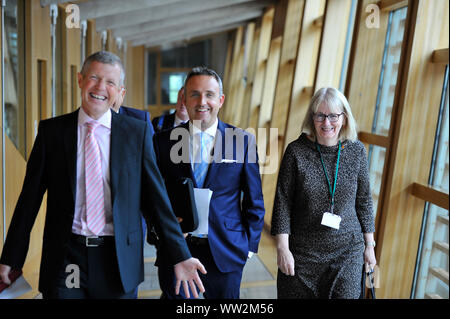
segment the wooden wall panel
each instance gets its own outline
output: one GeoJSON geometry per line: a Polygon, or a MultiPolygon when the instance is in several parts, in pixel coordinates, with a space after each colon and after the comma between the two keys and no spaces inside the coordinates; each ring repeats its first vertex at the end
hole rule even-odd
{"type": "Polygon", "coordinates": [[[261,23],[256,59],[255,57],[255,72],[252,87],[249,116],[248,127],[252,128],[256,130],[258,126],[259,113],[261,109],[262,98],[264,81],[265,77],[270,46],[270,44],[275,8],[272,6],[265,10],[261,23]]]}
{"type": "Polygon", "coordinates": [[[236,112],[232,112],[235,114],[235,118],[234,122],[236,126],[245,129],[247,128],[249,109],[249,102],[254,72],[255,53],[257,45],[255,42],[256,36],[256,25],[254,21],[247,24],[245,41],[244,45],[244,54],[242,68],[242,75],[240,88],[237,96],[235,108],[236,112]]]}
{"type": "Polygon", "coordinates": [[[51,117],[51,99],[47,98],[44,105],[41,114],[39,109],[35,106],[39,105],[38,98],[38,60],[45,61],[47,78],[46,85],[41,87],[46,87],[46,96],[51,97],[51,40],[49,31],[50,29],[50,15],[49,6],[42,8],[39,0],[32,0],[26,3],[25,10],[25,39],[26,43],[25,60],[26,70],[25,74],[26,118],[26,138],[27,158],[31,151],[37,131],[39,120],[51,117]]]}
{"type": "Polygon", "coordinates": [[[237,28],[234,34],[234,40],[232,58],[231,57],[230,78],[228,84],[228,91],[224,92],[225,96],[225,100],[220,112],[225,122],[235,125],[234,123],[235,119],[234,114],[236,111],[236,103],[240,88],[242,84],[242,68],[243,64],[244,52],[244,46],[242,45],[244,36],[244,26],[240,26],[242,27],[237,28]]]}
{"type": "Polygon", "coordinates": [[[332,87],[339,88],[339,83],[343,62],[348,24],[352,1],[350,0],[328,0],[325,11],[319,61],[315,83],[314,92],[321,88],[330,86],[332,87]]]}
{"type": "Polygon", "coordinates": [[[389,12],[380,12],[380,19],[379,28],[367,28],[366,21],[368,15],[365,11],[366,6],[374,2],[370,0],[359,1],[358,10],[359,13],[356,18],[351,57],[348,70],[346,96],[352,109],[353,114],[357,122],[359,131],[371,132],[372,125],[378,90],[379,78],[383,57],[383,53],[386,34],[388,23],[389,12]]]}
{"type": "Polygon", "coordinates": [[[448,47],[449,27],[449,3],[445,0],[428,1],[421,0],[410,4],[411,15],[405,68],[403,72],[398,114],[393,125],[393,139],[391,155],[389,161],[387,197],[382,208],[383,217],[377,240],[383,245],[378,257],[382,280],[378,295],[383,298],[409,298],[412,284],[420,234],[424,204],[422,200],[410,195],[411,185],[416,182],[426,185],[428,181],[440,100],[444,76],[445,66],[431,63],[432,52],[439,48],[448,47]],[[425,113],[423,105],[427,105],[425,113]]]}
{"type": "MultiPolygon", "coordinates": [[[[81,36],[79,28],[67,28],[65,23],[61,31],[62,31],[61,42],[62,40],[62,76],[63,80],[62,87],[63,113],[70,113],[81,105],[81,92],[78,86],[76,73],[81,72],[81,36]]],[[[66,13],[66,11],[62,9],[62,15],[57,18],[66,21],[67,16],[71,13],[66,13]]]]}
{"type": "Polygon", "coordinates": [[[293,141],[299,137],[301,128],[313,92],[312,88],[314,83],[317,64],[322,30],[321,26],[314,25],[314,21],[319,17],[323,16],[325,7],[325,0],[307,0],[305,4],[305,8],[303,17],[302,26],[296,64],[292,91],[290,104],[289,115],[287,119],[287,123],[285,137],[284,151],[289,143],[293,141]]]}
{"type": "Polygon", "coordinates": [[[95,21],[93,20],[88,20],[87,22],[86,43],[86,57],[102,49],[101,36],[101,34],[96,31],[95,21]]]}
{"type": "MultiPolygon", "coordinates": [[[[270,143],[274,143],[273,138],[278,140],[278,156],[271,156],[271,159],[278,160],[277,168],[281,160],[284,147],[284,136],[291,96],[298,46],[305,0],[288,0],[286,15],[279,67],[279,71],[276,82],[276,88],[275,95],[270,122],[270,127],[278,129],[278,136],[270,136],[270,143]]],[[[273,202],[278,174],[265,174],[263,177],[263,192],[266,210],[265,223],[270,225],[272,214],[273,202]]]]}
{"type": "MultiPolygon", "coordinates": [[[[126,76],[125,80],[126,86],[126,94],[124,104],[125,105],[143,110],[148,110],[145,99],[146,98],[145,89],[145,75],[146,69],[141,66],[145,65],[146,51],[144,46],[139,46],[137,47],[128,47],[126,57],[126,61],[127,62],[123,61],[124,65],[126,62],[126,76]]],[[[152,119],[154,116],[152,113],[152,119]]]]}

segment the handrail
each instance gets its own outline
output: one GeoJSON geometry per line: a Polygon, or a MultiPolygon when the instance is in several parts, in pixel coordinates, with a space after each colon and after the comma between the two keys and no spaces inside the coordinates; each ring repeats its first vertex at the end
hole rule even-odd
{"type": "Polygon", "coordinates": [[[375,134],[366,132],[359,132],[358,137],[361,142],[374,145],[380,146],[386,148],[390,147],[389,146],[389,137],[375,134]]]}
{"type": "Polygon", "coordinates": [[[411,194],[414,196],[424,200],[447,210],[449,210],[449,194],[442,191],[434,187],[428,186],[423,185],[418,183],[413,183],[411,186],[411,194]]]}

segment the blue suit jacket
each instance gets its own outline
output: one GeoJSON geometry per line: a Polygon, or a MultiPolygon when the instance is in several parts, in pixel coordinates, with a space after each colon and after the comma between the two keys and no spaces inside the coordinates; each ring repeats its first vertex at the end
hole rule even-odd
{"type": "MultiPolygon", "coordinates": [[[[209,167],[203,188],[210,188],[213,192],[210,204],[208,237],[212,254],[219,271],[228,272],[242,269],[247,259],[248,251],[257,252],[265,214],[258,160],[257,159],[255,137],[243,130],[224,123],[219,120],[217,134],[214,149],[214,159],[209,167]],[[232,139],[225,135],[226,129],[237,137],[232,139]]],[[[189,122],[172,129],[156,133],[154,137],[154,144],[158,165],[163,178],[167,180],[174,180],[181,176],[190,178],[195,182],[189,158],[179,163],[174,163],[171,158],[171,152],[172,146],[178,155],[182,145],[185,151],[189,152],[189,139],[175,132],[189,132],[189,122]],[[170,136],[172,131],[177,138],[171,141],[170,136]]]]}
{"type": "MultiPolygon", "coordinates": [[[[191,256],[170,204],[163,181],[157,166],[148,124],[140,120],[118,114],[111,110],[110,184],[116,251],[121,281],[125,292],[131,292],[144,279],[143,254],[142,214],[153,223],[160,232],[160,239],[168,249],[173,263],[181,262],[191,256]]],[[[31,230],[40,207],[43,196],[47,190],[47,204],[40,271],[39,290],[44,293],[53,286],[61,269],[71,236],[75,208],[78,111],[40,122],[37,136],[28,162],[24,184],[13,215],[0,261],[15,268],[22,268],[27,254],[31,230]]]]}
{"type": "Polygon", "coordinates": [[[121,114],[129,116],[145,121],[149,124],[150,128],[149,126],[151,137],[154,133],[154,129],[151,121],[151,117],[149,113],[149,112],[137,109],[124,106],[119,107],[119,114],[121,114]]]}

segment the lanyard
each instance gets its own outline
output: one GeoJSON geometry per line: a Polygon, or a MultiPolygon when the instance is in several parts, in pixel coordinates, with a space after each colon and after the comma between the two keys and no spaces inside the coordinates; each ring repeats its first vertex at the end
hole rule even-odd
{"type": "Polygon", "coordinates": [[[334,198],[338,173],[339,161],[340,160],[341,142],[339,141],[337,162],[335,174],[334,183],[333,189],[332,189],[325,166],[321,151],[320,152],[320,147],[316,140],[316,147],[319,153],[323,169],[329,188],[329,190],[331,198],[331,213],[333,213],[334,203],[334,198]]]}

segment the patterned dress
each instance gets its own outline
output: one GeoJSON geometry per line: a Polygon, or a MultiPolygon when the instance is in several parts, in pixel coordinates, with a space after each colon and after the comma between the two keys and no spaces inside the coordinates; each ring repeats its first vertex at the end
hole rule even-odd
{"type": "MultiPolygon", "coordinates": [[[[277,281],[278,298],[358,298],[361,291],[361,279],[363,263],[364,245],[363,233],[370,233],[375,231],[372,200],[370,188],[367,158],[364,146],[361,142],[344,141],[341,145],[340,159],[335,194],[334,213],[341,217],[339,230],[321,225],[323,214],[330,211],[331,198],[327,182],[316,145],[303,133],[297,140],[289,144],[283,157],[279,174],[273,212],[271,234],[289,234],[289,248],[295,259],[295,276],[286,276],[279,269],[277,281]]],[[[330,182],[333,187],[338,151],[338,145],[330,147],[319,145],[330,182]]]]}

